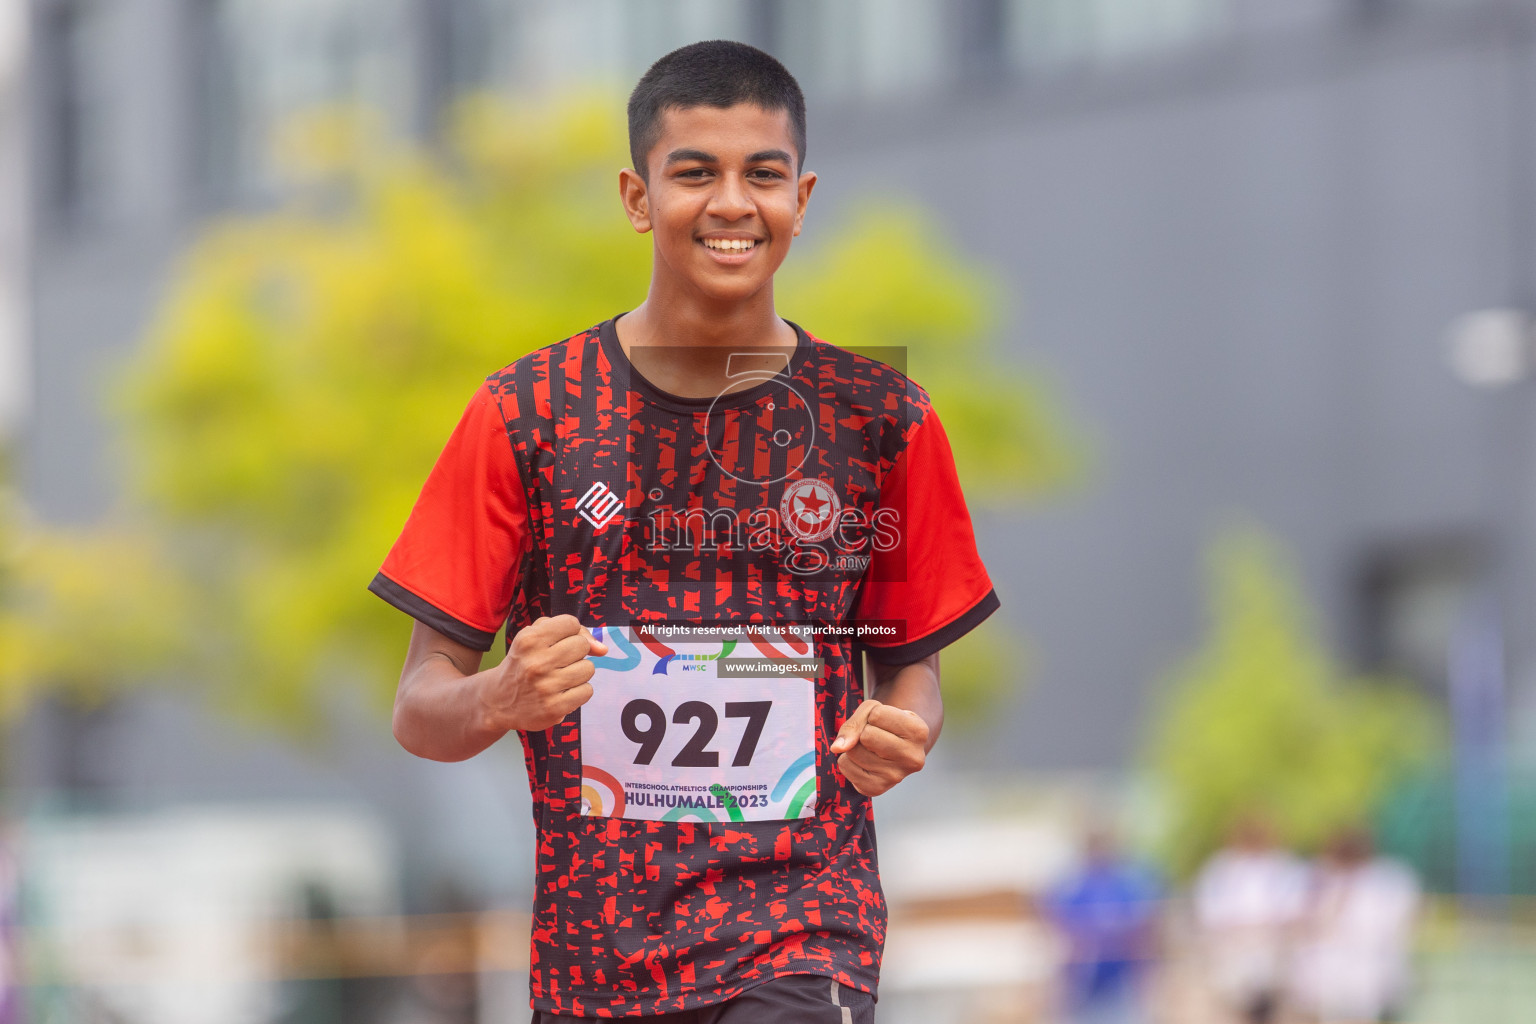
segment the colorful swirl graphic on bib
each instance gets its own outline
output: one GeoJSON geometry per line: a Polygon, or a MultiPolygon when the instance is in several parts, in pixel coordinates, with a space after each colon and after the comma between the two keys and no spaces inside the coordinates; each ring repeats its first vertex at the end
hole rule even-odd
{"type": "Polygon", "coordinates": [[[594,816],[623,817],[626,799],[622,784],[609,773],[593,766],[584,764],[582,774],[582,814],[594,816]]]}
{"type": "Polygon", "coordinates": [[[662,656],[653,670],[653,674],[668,674],[669,666],[676,662],[683,671],[703,671],[708,662],[716,661],[726,657],[733,652],[737,645],[737,641],[724,641],[719,652],[711,654],[675,653],[662,656]]]}
{"type": "Polygon", "coordinates": [[[611,651],[616,648],[620,653],[616,657],[613,653],[603,656],[589,656],[596,666],[622,672],[631,670],[639,665],[642,659],[639,651],[630,640],[625,629],[597,626],[590,629],[594,639],[609,645],[611,651]]]}
{"type": "Polygon", "coordinates": [[[807,780],[795,791],[784,817],[791,819],[799,818],[809,799],[813,808],[817,785],[815,770],[815,753],[811,752],[802,756],[787,769],[775,785],[769,798],[776,804],[786,796],[794,782],[802,778],[807,780]]]}

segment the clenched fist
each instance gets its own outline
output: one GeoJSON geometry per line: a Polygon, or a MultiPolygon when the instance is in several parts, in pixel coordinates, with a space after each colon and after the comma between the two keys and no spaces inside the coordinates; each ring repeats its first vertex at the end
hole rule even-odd
{"type": "Polygon", "coordinates": [[[831,745],[831,753],[839,755],[838,767],[859,792],[867,796],[878,796],[924,766],[930,729],[923,718],[914,712],[875,700],[865,700],[846,721],[831,745]]]}
{"type": "Polygon", "coordinates": [[[538,618],[514,636],[507,656],[494,672],[488,674],[478,696],[485,726],[495,730],[542,731],[555,725],[591,698],[594,692],[590,682],[596,670],[588,655],[604,656],[609,648],[592,637],[573,615],[538,618]]]}

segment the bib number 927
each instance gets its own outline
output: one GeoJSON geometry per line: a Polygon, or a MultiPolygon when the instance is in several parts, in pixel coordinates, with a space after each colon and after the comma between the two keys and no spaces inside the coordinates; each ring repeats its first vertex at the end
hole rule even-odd
{"type": "Polygon", "coordinates": [[[606,629],[602,635],[611,652],[594,660],[593,695],[579,711],[582,816],[654,821],[737,822],[797,820],[815,816],[817,806],[817,683],[812,679],[778,674],[758,676],[711,672],[726,654],[721,642],[667,645],[633,639],[627,631],[606,629]]]}
{"type": "MultiPolygon", "coordinates": [[[[720,726],[720,714],[712,704],[701,700],[689,700],[678,705],[670,717],[671,724],[681,726],[694,725],[694,731],[670,762],[672,766],[713,768],[720,765],[721,751],[709,748],[720,726]]],[[[650,765],[664,742],[668,731],[668,715],[656,701],[638,697],[624,705],[620,715],[620,725],[625,737],[638,745],[632,763],[638,765],[650,765]]],[[[725,702],[723,708],[725,719],[745,719],[745,724],[730,763],[732,767],[746,767],[750,765],[772,708],[772,700],[725,702]]]]}

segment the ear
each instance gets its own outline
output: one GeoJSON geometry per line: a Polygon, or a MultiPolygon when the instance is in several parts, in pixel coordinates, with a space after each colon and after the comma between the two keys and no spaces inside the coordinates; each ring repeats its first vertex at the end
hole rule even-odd
{"type": "Polygon", "coordinates": [[[626,213],[635,231],[639,233],[650,232],[651,226],[647,185],[638,173],[632,169],[626,168],[619,173],[619,189],[622,203],[626,213]]]}
{"type": "Polygon", "coordinates": [[[805,172],[800,175],[797,184],[797,211],[794,224],[793,236],[798,236],[801,232],[804,218],[811,193],[817,181],[817,175],[813,172],[805,172]]]}

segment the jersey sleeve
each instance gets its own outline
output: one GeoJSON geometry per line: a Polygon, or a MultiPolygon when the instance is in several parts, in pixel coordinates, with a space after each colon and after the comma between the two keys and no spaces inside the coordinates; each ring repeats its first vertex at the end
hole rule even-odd
{"type": "Polygon", "coordinates": [[[368,589],[388,603],[462,644],[483,651],[489,650],[510,606],[521,560],[530,540],[527,499],[500,408],[487,386],[482,385],[473,397],[427,479],[404,528],[368,589]]]}
{"type": "Polygon", "coordinates": [[[886,621],[903,625],[897,643],[863,642],[873,659],[888,664],[907,664],[930,656],[970,631],[999,607],[999,602],[976,547],[974,533],[946,434],[935,413],[929,407],[881,486],[879,515],[897,523],[895,545],[877,545],[855,608],[854,618],[859,622],[886,621]]]}

